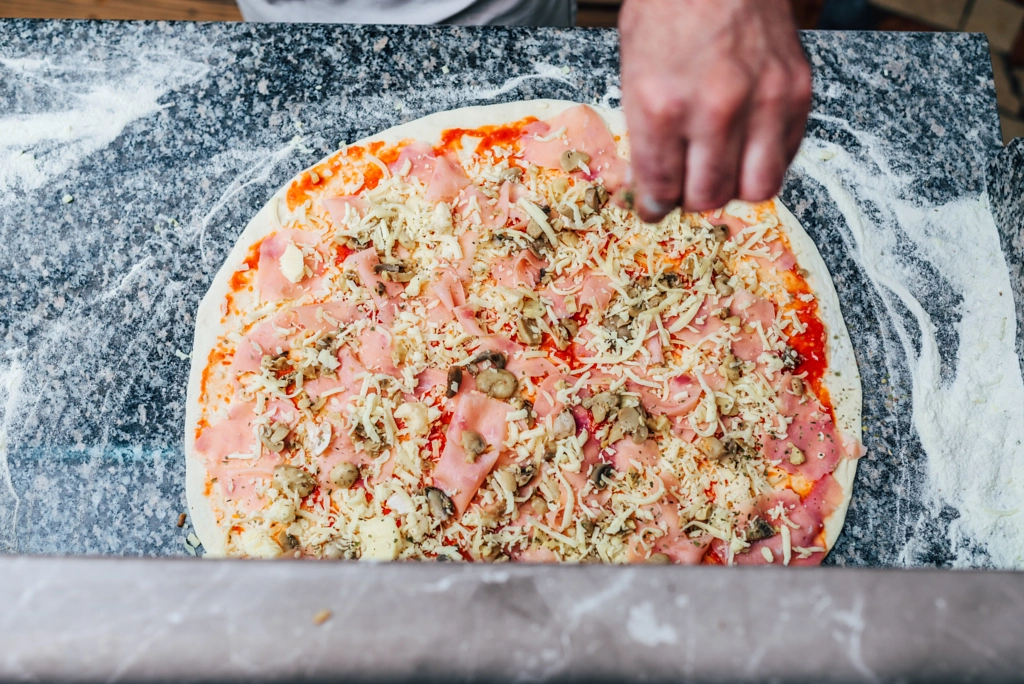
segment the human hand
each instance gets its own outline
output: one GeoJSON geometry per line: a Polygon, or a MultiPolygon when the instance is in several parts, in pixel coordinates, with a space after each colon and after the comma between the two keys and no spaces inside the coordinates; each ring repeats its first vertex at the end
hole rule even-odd
{"type": "Polygon", "coordinates": [[[754,202],[765,200],[779,192],[783,177],[802,140],[811,98],[811,72],[800,44],[787,0],[626,0],[620,15],[623,103],[629,127],[636,207],[642,220],[658,221],[678,205],[695,212],[715,209],[736,198],[754,202]]]}

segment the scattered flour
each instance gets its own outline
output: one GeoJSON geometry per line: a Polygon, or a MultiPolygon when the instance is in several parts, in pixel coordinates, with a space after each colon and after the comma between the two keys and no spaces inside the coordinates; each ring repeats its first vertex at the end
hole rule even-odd
{"type": "Polygon", "coordinates": [[[554,65],[542,63],[536,65],[535,73],[523,75],[508,79],[499,88],[474,91],[469,96],[469,100],[482,100],[495,98],[516,88],[525,81],[533,79],[547,79],[560,81],[571,86],[576,86],[566,76],[566,72],[554,65]]]}
{"type": "MultiPolygon", "coordinates": [[[[924,502],[937,514],[944,503],[960,513],[949,529],[951,547],[966,538],[984,546],[993,565],[1002,568],[1024,567],[1024,386],[1014,348],[1016,321],[1009,275],[986,196],[962,199],[945,205],[919,206],[898,198],[913,180],[894,173],[882,141],[833,118],[818,117],[822,122],[842,127],[861,144],[870,164],[833,144],[807,140],[794,167],[823,186],[847,221],[851,251],[873,283],[897,333],[912,376],[913,422],[927,456],[929,486],[924,502]],[[907,248],[896,245],[900,232],[912,241],[916,256],[931,263],[962,296],[955,373],[945,381],[940,375],[940,359],[935,325],[915,293],[914,278],[900,261],[907,248]],[[918,351],[896,304],[912,314],[922,335],[918,351]]],[[[976,566],[979,561],[962,551],[955,566],[976,566]]],[[[912,563],[912,548],[904,549],[902,561],[912,563]]]]}
{"type": "Polygon", "coordinates": [[[137,63],[116,82],[65,79],[60,75],[69,69],[67,65],[43,59],[0,58],[0,67],[29,82],[53,101],[51,111],[26,114],[8,110],[0,115],[0,191],[19,189],[29,190],[42,187],[48,178],[56,177],[76,166],[87,156],[108,146],[132,122],[155,113],[169,104],[161,104],[159,100],[174,88],[199,79],[207,73],[209,67],[193,62],[141,55],[137,63]]]}

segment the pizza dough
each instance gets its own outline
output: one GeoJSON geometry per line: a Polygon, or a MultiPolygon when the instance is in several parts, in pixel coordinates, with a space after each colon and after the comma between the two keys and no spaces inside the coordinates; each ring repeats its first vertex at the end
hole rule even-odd
{"type": "MultiPolygon", "coordinates": [[[[218,356],[226,339],[236,334],[225,322],[226,304],[236,291],[238,274],[254,267],[254,248],[267,237],[284,230],[289,216],[289,192],[300,179],[309,184],[311,173],[307,169],[278,192],[249,223],[224,263],[199,307],[188,391],[186,418],[186,491],[195,528],[208,555],[261,555],[228,543],[234,526],[238,531],[252,513],[224,510],[222,483],[211,482],[210,470],[196,448],[197,438],[210,427],[211,416],[206,413],[207,404],[214,403],[206,393],[207,369],[227,362],[218,356]]],[[[831,474],[841,489],[841,498],[824,520],[823,541],[825,550],[830,549],[839,535],[852,490],[859,445],[861,402],[859,378],[851,344],[829,273],[815,246],[794,216],[777,199],[771,207],[816,299],[818,314],[826,329],[828,361],[821,383],[831,398],[836,427],[842,436],[844,454],[831,474]]],[[[408,141],[425,141],[436,145],[444,131],[500,125],[533,117],[546,120],[578,105],[563,101],[541,100],[469,108],[438,113],[388,130],[353,145],[363,147],[379,141],[386,148],[408,141]]],[[[379,520],[364,520],[367,531],[375,525],[380,529],[363,540],[362,555],[384,535],[386,544],[405,542],[388,538],[398,534],[391,518],[382,527],[379,520]]],[[[626,153],[624,116],[618,110],[596,109],[610,130],[617,136],[620,153],[626,153]]],[[[749,205],[732,203],[721,217],[754,211],[749,205]]],[[[264,489],[273,477],[269,471],[251,480],[257,490],[264,489]]],[[[308,261],[313,246],[291,243],[290,248],[305,249],[308,261]]],[[[788,539],[790,534],[783,523],[776,531],[788,539]]],[[[819,562],[824,553],[811,552],[812,561],[819,562]]],[[[338,154],[333,155],[312,168],[320,168],[338,154]]],[[[533,136],[539,141],[560,132],[552,131],[546,136],[533,136]]],[[[720,551],[733,561],[732,550],[720,551]]],[[[244,453],[232,453],[227,456],[246,458],[244,453]]]]}

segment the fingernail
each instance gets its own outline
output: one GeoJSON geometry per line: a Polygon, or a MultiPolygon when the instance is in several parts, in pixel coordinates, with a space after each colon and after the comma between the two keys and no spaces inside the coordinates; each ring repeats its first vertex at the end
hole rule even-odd
{"type": "Polygon", "coordinates": [[[674,204],[662,202],[649,195],[646,194],[641,197],[640,202],[641,207],[646,213],[660,217],[669,214],[674,208],[674,204]]]}

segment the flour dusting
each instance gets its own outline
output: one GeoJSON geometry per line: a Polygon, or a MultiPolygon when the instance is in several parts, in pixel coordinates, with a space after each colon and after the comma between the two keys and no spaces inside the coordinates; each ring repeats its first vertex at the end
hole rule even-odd
{"type": "Polygon", "coordinates": [[[208,68],[193,62],[164,60],[140,56],[139,63],[120,80],[93,83],[88,80],[69,82],[63,75],[71,66],[66,63],[53,63],[46,59],[0,58],[0,66],[44,91],[48,91],[55,104],[54,111],[27,114],[9,110],[0,117],[0,191],[36,189],[43,186],[49,178],[59,176],[89,155],[108,146],[132,122],[151,115],[168,105],[159,102],[175,86],[200,79],[208,68]]]}
{"type": "MultiPolygon", "coordinates": [[[[912,377],[913,423],[926,453],[929,483],[925,503],[936,516],[944,503],[960,512],[949,528],[950,546],[959,550],[953,566],[968,567],[986,563],[958,542],[969,539],[985,548],[989,563],[1001,568],[1024,567],[1024,388],[1014,348],[1016,321],[1009,275],[985,196],[963,198],[945,205],[922,206],[900,198],[913,180],[894,171],[884,142],[835,119],[816,117],[853,135],[863,151],[861,158],[832,143],[807,140],[794,167],[823,186],[846,220],[851,252],[874,285],[895,328],[912,377]],[[919,295],[920,274],[906,264],[907,246],[900,239],[912,241],[913,256],[932,265],[961,296],[954,369],[943,375],[937,327],[919,295]],[[909,322],[916,323],[919,339],[911,331],[909,322]],[[914,321],[905,320],[907,311],[914,321]]],[[[900,556],[903,563],[915,565],[913,538],[900,556]]]]}

